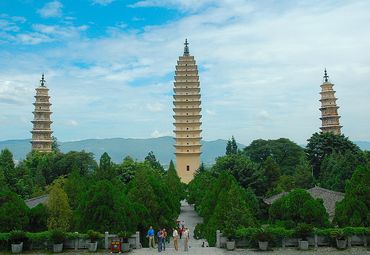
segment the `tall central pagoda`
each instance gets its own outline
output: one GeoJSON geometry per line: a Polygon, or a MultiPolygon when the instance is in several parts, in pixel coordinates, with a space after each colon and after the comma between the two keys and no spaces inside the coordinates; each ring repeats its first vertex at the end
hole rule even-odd
{"type": "Polygon", "coordinates": [[[48,94],[49,89],[45,85],[46,82],[44,78],[44,73],[40,82],[40,86],[36,88],[35,103],[34,102],[35,109],[33,113],[34,115],[34,120],[32,121],[33,125],[33,130],[31,131],[32,135],[32,150],[43,152],[52,152],[52,145],[53,141],[51,135],[52,134],[51,125],[52,121],[49,119],[52,113],[50,110],[51,103],[49,101],[50,97],[48,94]]]}
{"type": "Polygon", "coordinates": [[[185,40],[184,55],[180,56],[176,67],[174,87],[174,117],[174,130],[176,142],[175,144],[176,164],[176,170],[182,182],[189,183],[193,178],[195,172],[200,166],[201,144],[201,104],[200,85],[197,67],[194,57],[190,55],[187,39],[185,40]]]}
{"type": "Polygon", "coordinates": [[[320,128],[323,133],[331,132],[337,135],[341,135],[341,127],[339,122],[340,116],[338,115],[338,111],[339,105],[338,107],[336,103],[337,99],[335,96],[335,92],[333,89],[334,84],[329,81],[329,77],[325,68],[324,75],[324,80],[321,86],[322,89],[320,93],[321,95],[320,103],[321,101],[321,106],[320,110],[322,114],[321,119],[322,123],[322,127],[320,128]]]}

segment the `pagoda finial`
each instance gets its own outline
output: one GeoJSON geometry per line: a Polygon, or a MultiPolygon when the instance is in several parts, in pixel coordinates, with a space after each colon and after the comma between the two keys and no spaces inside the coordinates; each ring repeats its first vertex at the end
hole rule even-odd
{"type": "Polygon", "coordinates": [[[44,74],[43,72],[42,77],[40,81],[42,87],[44,87],[46,82],[46,80],[44,78],[44,74]]]}
{"type": "Polygon", "coordinates": [[[184,51],[184,56],[189,56],[189,49],[188,44],[189,44],[186,38],[185,41],[184,46],[185,44],[184,51]]]}
{"type": "Polygon", "coordinates": [[[323,77],[325,82],[329,82],[328,81],[329,76],[327,75],[327,71],[325,67],[324,73],[324,77],[323,77]]]}

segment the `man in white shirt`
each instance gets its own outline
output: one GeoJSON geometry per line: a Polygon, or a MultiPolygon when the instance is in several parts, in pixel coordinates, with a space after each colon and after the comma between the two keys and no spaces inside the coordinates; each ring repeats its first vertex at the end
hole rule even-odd
{"type": "Polygon", "coordinates": [[[176,228],[173,228],[173,238],[175,250],[178,251],[178,242],[179,236],[178,232],[176,228]]]}

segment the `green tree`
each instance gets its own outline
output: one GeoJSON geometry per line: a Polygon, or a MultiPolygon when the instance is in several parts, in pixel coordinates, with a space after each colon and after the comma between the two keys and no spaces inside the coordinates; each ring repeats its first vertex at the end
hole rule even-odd
{"type": "Polygon", "coordinates": [[[145,162],[148,162],[152,168],[158,171],[163,174],[164,173],[164,169],[162,165],[160,163],[156,158],[153,151],[150,151],[146,157],[145,158],[145,162]]]}
{"type": "Polygon", "coordinates": [[[329,225],[328,215],[321,199],[314,199],[307,191],[300,189],[296,189],[287,194],[280,198],[274,202],[271,206],[269,210],[269,214],[271,222],[276,222],[280,221],[285,222],[287,226],[295,225],[299,223],[305,223],[310,224],[317,227],[323,227],[329,225]]]}
{"type": "Polygon", "coordinates": [[[72,215],[72,211],[69,205],[68,199],[67,195],[61,186],[61,182],[55,181],[51,187],[46,206],[48,210],[49,217],[47,221],[48,230],[59,229],[66,231],[69,230],[72,215]]]}
{"type": "Polygon", "coordinates": [[[198,211],[199,204],[200,204],[208,188],[212,186],[212,185],[216,180],[214,176],[213,177],[210,171],[201,171],[196,174],[194,178],[188,185],[188,197],[187,199],[188,203],[193,204],[195,205],[195,209],[198,211]],[[207,187],[207,189],[204,188],[207,187]]]}
{"type": "Polygon", "coordinates": [[[336,223],[341,227],[348,226],[370,226],[370,184],[370,165],[358,167],[354,173],[351,179],[347,182],[345,190],[345,195],[344,199],[336,204],[336,207],[334,221],[336,223]]]}
{"type": "Polygon", "coordinates": [[[76,217],[76,225],[78,226],[78,230],[84,232],[90,229],[93,229],[102,232],[109,230],[111,232],[116,233],[123,231],[133,232],[135,230],[136,220],[136,215],[130,201],[122,191],[122,187],[116,184],[113,184],[111,180],[104,179],[102,180],[93,181],[83,195],[77,208],[76,217]]]}
{"type": "Polygon", "coordinates": [[[5,181],[12,190],[16,182],[15,171],[15,166],[13,158],[13,155],[10,150],[7,149],[3,149],[0,153],[0,170],[3,174],[5,178],[5,181]]]}
{"type": "Polygon", "coordinates": [[[319,182],[322,187],[329,189],[343,192],[345,187],[346,180],[350,179],[352,175],[356,168],[362,165],[365,165],[365,160],[362,156],[362,154],[356,153],[350,151],[346,151],[342,153],[333,152],[332,154],[326,156],[323,161],[321,165],[320,170],[319,182]]]}
{"type": "Polygon", "coordinates": [[[166,172],[165,179],[166,184],[169,188],[171,193],[177,198],[174,199],[178,199],[178,203],[180,203],[180,200],[184,198],[185,197],[184,190],[181,188],[183,187],[180,179],[175,168],[173,161],[171,160],[170,162],[168,171],[166,172]]]}
{"type": "Polygon", "coordinates": [[[6,190],[8,191],[0,191],[0,232],[8,232],[12,230],[25,230],[29,222],[28,212],[29,210],[23,199],[19,197],[16,193],[6,190]]]}
{"type": "Polygon", "coordinates": [[[245,188],[250,187],[256,190],[260,186],[256,185],[256,181],[257,175],[256,176],[258,166],[250,160],[241,154],[234,154],[232,155],[228,155],[217,158],[215,163],[212,168],[212,172],[217,175],[223,172],[228,172],[233,175],[238,182],[245,188]]]}
{"type": "Polygon", "coordinates": [[[234,237],[236,230],[243,227],[250,227],[255,225],[256,221],[253,216],[245,200],[244,191],[236,182],[233,182],[230,187],[230,189],[224,189],[220,192],[216,207],[209,220],[205,224],[205,234],[208,241],[211,246],[214,246],[215,242],[215,233],[218,229],[230,237],[234,237]]]}
{"type": "Polygon", "coordinates": [[[115,168],[113,162],[112,163],[110,156],[107,154],[109,153],[104,152],[100,158],[99,168],[98,168],[96,173],[98,178],[101,179],[105,179],[112,180],[115,176],[114,170],[115,168]]]}
{"type": "Polygon", "coordinates": [[[42,204],[40,204],[30,209],[29,214],[29,220],[28,231],[33,232],[37,232],[46,231],[47,229],[47,223],[48,213],[47,208],[42,204]]]}
{"type": "Polygon", "coordinates": [[[234,136],[232,136],[231,140],[228,140],[226,148],[226,155],[230,155],[237,154],[238,152],[238,147],[236,142],[234,136]]]}
{"type": "Polygon", "coordinates": [[[276,140],[265,140],[261,139],[255,140],[248,146],[244,148],[244,152],[246,156],[256,163],[261,164],[270,156],[277,164],[281,170],[281,174],[286,175],[291,175],[295,172],[296,168],[300,163],[302,158],[305,156],[303,148],[286,138],[281,138],[276,140]]]}
{"type": "Polygon", "coordinates": [[[60,146],[56,137],[54,136],[52,136],[52,142],[53,140],[52,145],[52,150],[57,153],[61,152],[60,151],[60,146]]]}
{"type": "Polygon", "coordinates": [[[302,159],[295,172],[293,176],[294,178],[295,187],[298,188],[307,189],[313,187],[313,181],[314,183],[312,172],[312,168],[309,163],[306,159],[302,159]]]}
{"type": "Polygon", "coordinates": [[[320,174],[321,164],[325,157],[333,153],[333,152],[342,153],[346,151],[350,151],[354,153],[361,153],[361,151],[357,145],[356,145],[343,135],[336,135],[330,132],[326,133],[315,133],[308,139],[308,143],[305,150],[307,157],[311,164],[313,168],[313,174],[315,178],[319,178],[320,174]]]}
{"type": "Polygon", "coordinates": [[[122,182],[127,184],[128,183],[133,179],[138,168],[138,163],[134,161],[131,157],[127,156],[126,156],[121,164],[119,164],[116,166],[116,170],[117,176],[122,182]]]}
{"type": "Polygon", "coordinates": [[[273,159],[273,158],[269,156],[264,162],[263,161],[262,168],[263,174],[266,179],[265,186],[268,191],[268,192],[272,194],[276,186],[280,176],[280,169],[279,167],[273,159]]]}

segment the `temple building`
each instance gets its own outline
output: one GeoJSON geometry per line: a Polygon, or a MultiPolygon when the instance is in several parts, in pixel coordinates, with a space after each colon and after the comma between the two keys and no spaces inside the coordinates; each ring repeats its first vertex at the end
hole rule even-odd
{"type": "Polygon", "coordinates": [[[201,104],[200,85],[197,67],[194,57],[190,55],[187,39],[185,42],[184,52],[183,56],[180,56],[176,67],[174,87],[174,111],[175,141],[176,169],[178,174],[182,182],[189,183],[193,178],[195,172],[200,166],[201,144],[201,104]]]}
{"type": "Polygon", "coordinates": [[[337,106],[336,102],[337,98],[335,96],[335,92],[333,89],[334,84],[329,81],[329,77],[325,68],[324,75],[324,80],[321,86],[322,89],[320,93],[321,95],[320,103],[321,101],[321,106],[320,110],[322,115],[321,117],[322,125],[320,129],[323,133],[330,132],[339,135],[341,134],[341,127],[339,121],[340,117],[338,114],[338,110],[339,106],[337,106]]]}
{"type": "Polygon", "coordinates": [[[43,152],[52,152],[52,145],[53,141],[51,135],[52,134],[51,125],[52,121],[50,120],[50,116],[52,113],[50,110],[51,103],[49,102],[50,96],[48,95],[49,89],[45,85],[46,82],[44,78],[44,73],[40,81],[40,85],[37,89],[36,87],[35,103],[33,103],[35,107],[34,113],[34,118],[32,122],[33,124],[33,128],[31,132],[32,134],[32,140],[31,142],[32,146],[32,150],[43,152]]]}

